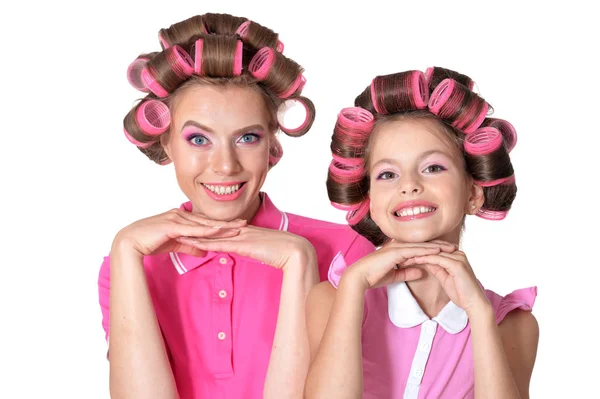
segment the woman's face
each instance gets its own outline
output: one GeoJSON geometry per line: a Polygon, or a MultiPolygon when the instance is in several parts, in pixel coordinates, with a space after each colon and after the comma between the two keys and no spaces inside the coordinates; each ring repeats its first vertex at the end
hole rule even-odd
{"type": "Polygon", "coordinates": [[[260,205],[259,193],[269,169],[269,142],[275,138],[269,130],[270,116],[262,96],[253,88],[232,86],[216,86],[199,84],[183,89],[175,98],[171,108],[172,116],[170,134],[163,144],[168,155],[174,165],[179,186],[192,203],[194,212],[202,214],[211,219],[227,221],[240,218],[250,220],[254,215],[260,205]]]}

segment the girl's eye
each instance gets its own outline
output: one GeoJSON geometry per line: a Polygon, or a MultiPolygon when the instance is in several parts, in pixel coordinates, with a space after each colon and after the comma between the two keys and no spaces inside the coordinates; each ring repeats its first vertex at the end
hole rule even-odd
{"type": "Polygon", "coordinates": [[[443,166],[436,164],[426,167],[424,170],[425,173],[437,173],[447,170],[443,166]]]}
{"type": "Polygon", "coordinates": [[[252,133],[248,133],[241,136],[241,138],[239,140],[240,143],[249,144],[256,142],[260,140],[260,136],[258,134],[252,133]]]}
{"type": "Polygon", "coordinates": [[[189,138],[188,139],[189,142],[194,145],[198,146],[202,146],[207,144],[208,143],[208,139],[205,137],[200,135],[196,135],[189,138]]]}
{"type": "Polygon", "coordinates": [[[391,179],[397,176],[395,173],[388,171],[386,171],[381,173],[377,176],[377,180],[386,180],[391,179]]]}

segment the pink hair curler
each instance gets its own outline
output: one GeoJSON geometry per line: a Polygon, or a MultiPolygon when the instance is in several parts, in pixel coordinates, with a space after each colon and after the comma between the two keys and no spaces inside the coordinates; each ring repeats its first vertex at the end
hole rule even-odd
{"type": "Polygon", "coordinates": [[[359,222],[366,216],[369,211],[370,206],[370,202],[369,197],[360,203],[359,207],[355,210],[350,211],[346,216],[346,219],[349,225],[355,225],[359,222]]]}
{"type": "Polygon", "coordinates": [[[427,87],[427,80],[423,72],[419,71],[414,71],[411,78],[412,82],[412,88],[413,100],[417,109],[422,109],[426,107],[429,99],[429,91],[427,87]]]}
{"type": "Polygon", "coordinates": [[[344,163],[339,162],[334,159],[331,162],[329,167],[330,177],[337,182],[343,184],[350,183],[354,183],[359,181],[363,179],[365,171],[364,165],[351,165],[344,163]]]}
{"type": "Polygon", "coordinates": [[[241,75],[242,71],[243,48],[243,42],[240,40],[237,41],[235,56],[234,55],[233,76],[237,76],[241,75]]]}
{"type": "Polygon", "coordinates": [[[194,66],[194,70],[195,74],[201,76],[202,74],[202,61],[203,45],[204,43],[203,39],[198,39],[195,43],[195,49],[194,66]]]}
{"type": "Polygon", "coordinates": [[[287,98],[296,92],[302,90],[306,83],[306,81],[305,77],[301,74],[299,74],[295,81],[293,83],[288,90],[287,90],[278,96],[283,99],[287,98]]]}
{"type": "Polygon", "coordinates": [[[276,138],[272,147],[272,148],[269,149],[269,158],[268,162],[271,167],[275,165],[279,162],[283,155],[283,149],[280,143],[276,138]]]}
{"type": "Polygon", "coordinates": [[[434,67],[428,67],[425,72],[424,75],[427,84],[428,86],[430,82],[433,75],[434,69],[434,67]]]}
{"type": "Polygon", "coordinates": [[[331,202],[331,205],[335,208],[339,210],[350,212],[351,211],[355,211],[360,207],[361,203],[355,204],[342,204],[334,202],[331,202]]]}
{"type": "Polygon", "coordinates": [[[161,98],[168,96],[168,92],[160,85],[150,73],[147,67],[141,71],[141,77],[146,87],[153,93],[157,96],[161,98]]]}
{"type": "Polygon", "coordinates": [[[136,89],[143,92],[148,92],[149,90],[144,83],[141,74],[147,63],[149,59],[145,57],[139,57],[134,60],[127,68],[127,78],[129,83],[136,89]]]}
{"type": "Polygon", "coordinates": [[[194,71],[193,61],[190,56],[181,46],[175,45],[167,50],[165,57],[169,63],[174,73],[181,79],[185,79],[192,75],[194,71]]]}
{"type": "MultiPolygon", "coordinates": [[[[489,107],[488,103],[484,101],[483,106],[479,114],[475,120],[469,125],[463,129],[464,132],[468,134],[473,132],[477,130],[481,125],[487,115],[489,108],[489,107]]],[[[455,125],[457,121],[454,122],[453,125],[455,125]]]]}
{"type": "Polygon", "coordinates": [[[517,141],[517,134],[515,129],[511,123],[501,119],[489,118],[483,123],[489,127],[493,127],[499,130],[502,135],[504,140],[504,144],[509,154],[516,145],[517,141]]]}
{"type": "Polygon", "coordinates": [[[372,113],[365,109],[360,107],[349,107],[342,109],[338,116],[338,122],[341,126],[352,129],[356,129],[361,130],[366,132],[370,132],[374,124],[374,117],[372,113]]]}
{"type": "Polygon", "coordinates": [[[160,42],[162,45],[163,49],[167,49],[171,46],[170,45],[163,37],[159,32],[159,38],[160,42]]]}
{"type": "Polygon", "coordinates": [[[428,106],[429,110],[434,114],[438,115],[441,108],[448,100],[450,96],[454,89],[455,83],[453,79],[448,78],[439,83],[433,91],[429,99],[428,106]]]}
{"type": "Polygon", "coordinates": [[[491,220],[495,221],[502,220],[507,216],[508,211],[497,211],[480,209],[477,213],[476,216],[487,220],[491,220]]]}
{"type": "Polygon", "coordinates": [[[235,33],[239,35],[241,38],[245,38],[247,34],[249,26],[251,22],[249,19],[248,21],[246,21],[239,26],[235,33]]]}
{"type": "Polygon", "coordinates": [[[300,132],[304,130],[310,122],[310,111],[308,107],[305,102],[298,98],[294,98],[286,101],[282,105],[290,102],[299,103],[303,106],[305,112],[305,116],[303,122],[297,127],[293,128],[285,126],[282,120],[282,118],[285,112],[278,112],[277,119],[280,129],[287,134],[293,136],[300,132]]]}
{"type": "Polygon", "coordinates": [[[350,166],[358,166],[363,164],[364,160],[363,158],[347,158],[339,156],[333,153],[332,154],[332,158],[338,163],[350,166]]]}
{"type": "Polygon", "coordinates": [[[275,55],[273,50],[269,47],[263,47],[258,51],[252,59],[250,63],[248,68],[250,72],[254,77],[260,81],[266,79],[274,63],[275,59],[275,55]]]}
{"type": "Polygon", "coordinates": [[[145,143],[139,141],[135,139],[128,133],[126,129],[124,129],[124,134],[128,141],[140,148],[146,149],[153,145],[153,142],[149,142],[145,143]]]}
{"type": "Polygon", "coordinates": [[[493,127],[483,127],[466,135],[464,142],[464,148],[467,153],[471,155],[487,155],[497,150],[502,144],[502,136],[499,130],[493,127]]]}
{"type": "Polygon", "coordinates": [[[141,130],[145,133],[152,136],[156,136],[161,134],[168,129],[170,122],[170,112],[168,106],[162,102],[157,100],[151,100],[145,101],[138,107],[136,114],[136,120],[141,130]]]}
{"type": "Polygon", "coordinates": [[[515,177],[516,176],[512,175],[511,176],[503,178],[490,181],[482,181],[474,180],[474,182],[478,185],[482,187],[490,187],[499,185],[504,184],[511,184],[515,182],[515,177]]]}
{"type": "Polygon", "coordinates": [[[284,49],[284,43],[279,40],[278,40],[276,49],[279,53],[283,53],[284,49]]]}

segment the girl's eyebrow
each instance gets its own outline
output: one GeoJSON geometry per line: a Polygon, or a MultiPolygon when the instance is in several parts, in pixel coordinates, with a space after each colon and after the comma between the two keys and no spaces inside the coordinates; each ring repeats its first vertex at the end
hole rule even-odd
{"type": "MultiPolygon", "coordinates": [[[[182,130],[186,128],[188,126],[193,126],[204,131],[208,133],[213,133],[214,135],[214,131],[210,128],[197,122],[191,120],[187,120],[182,127],[182,130]]],[[[259,130],[263,131],[267,129],[265,129],[259,124],[254,124],[243,128],[237,129],[233,132],[233,134],[237,134],[253,130],[259,130]]]]}
{"type": "MultiPolygon", "coordinates": [[[[421,154],[417,159],[419,162],[431,155],[435,154],[439,154],[445,157],[450,158],[451,158],[448,154],[440,150],[430,150],[421,154]]],[[[372,167],[374,167],[381,163],[386,163],[394,165],[398,165],[398,163],[396,159],[390,158],[385,158],[376,162],[372,167]]]]}

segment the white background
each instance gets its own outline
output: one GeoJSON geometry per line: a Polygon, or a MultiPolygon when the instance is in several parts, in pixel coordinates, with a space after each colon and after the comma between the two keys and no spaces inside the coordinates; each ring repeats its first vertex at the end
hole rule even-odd
{"type": "Polygon", "coordinates": [[[466,73],[477,82],[481,94],[496,108],[495,116],[512,121],[520,135],[512,157],[520,190],[510,215],[501,223],[469,219],[463,246],[481,282],[502,295],[518,288],[537,285],[540,293],[533,311],[540,324],[540,344],[530,390],[533,398],[590,398],[598,389],[597,360],[600,356],[597,319],[598,217],[598,145],[599,74],[596,62],[600,34],[596,13],[579,0],[556,5],[530,2],[498,2],[366,1],[350,3],[283,1],[144,1],[105,2],[4,2],[0,9],[2,53],[0,57],[1,216],[0,339],[0,398],[108,398],[108,365],[97,295],[97,272],[116,232],[130,222],[178,206],[184,199],[175,182],[172,167],[155,166],[123,138],[122,119],[139,95],[125,80],[126,67],[139,53],[158,50],[157,30],[193,15],[209,12],[226,12],[253,19],[279,33],[287,54],[306,68],[308,82],[304,93],[314,101],[318,112],[313,129],[301,139],[281,138],[286,155],[270,175],[264,188],[282,210],[341,223],[345,215],[329,206],[324,183],[329,159],[329,142],[337,112],[351,103],[375,75],[439,65],[466,73]]]}

